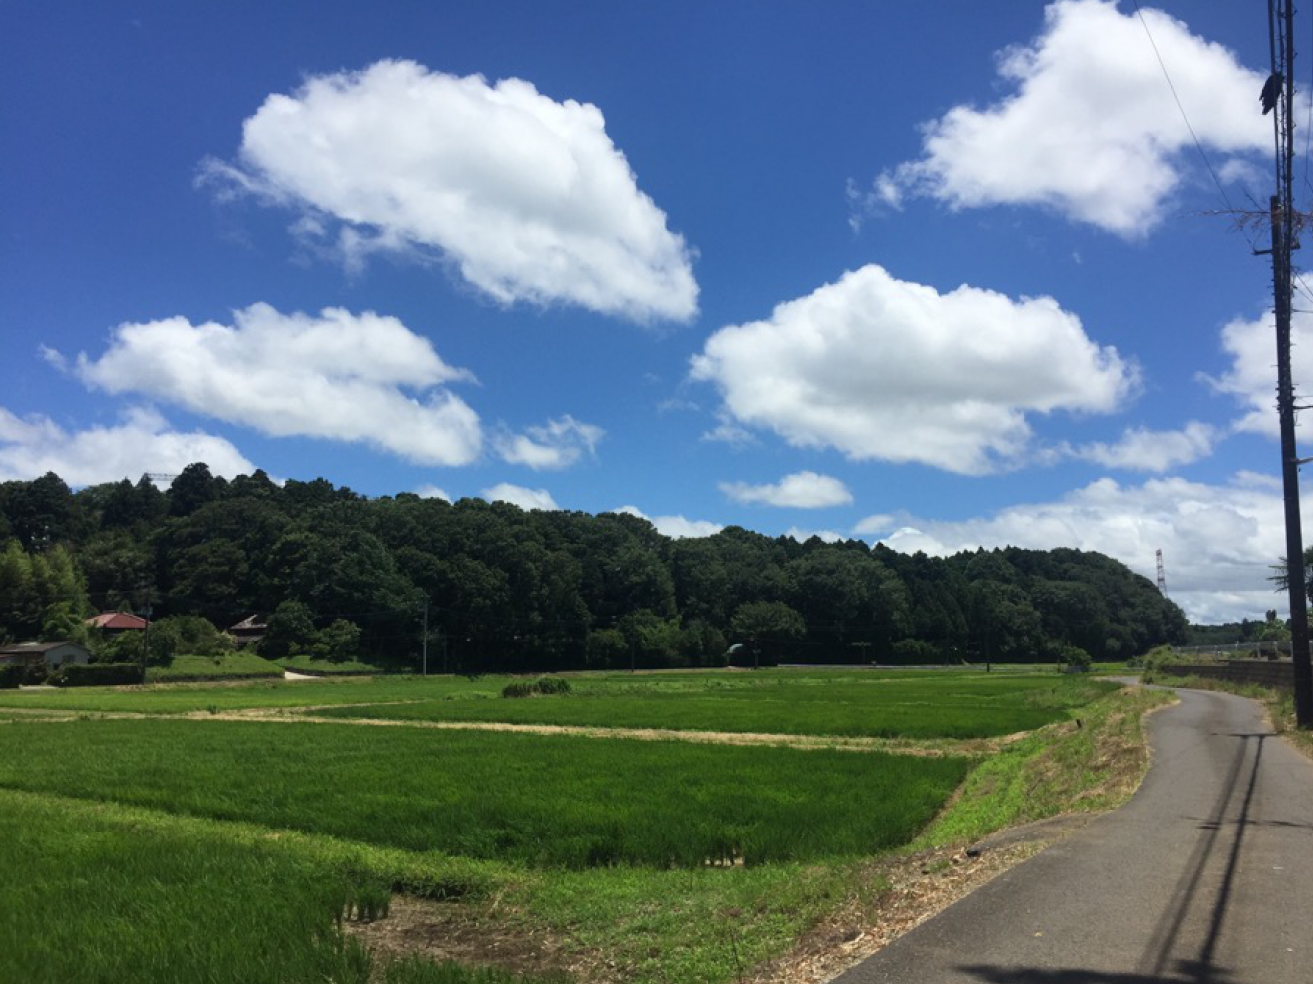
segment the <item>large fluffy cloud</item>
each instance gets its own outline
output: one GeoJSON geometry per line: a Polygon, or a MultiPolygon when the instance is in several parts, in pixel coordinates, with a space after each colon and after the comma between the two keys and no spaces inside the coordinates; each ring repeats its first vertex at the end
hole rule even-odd
{"type": "Polygon", "coordinates": [[[228,477],[252,472],[256,468],[228,440],[201,432],[179,432],[170,429],[167,421],[152,409],[139,408],[128,411],[118,424],[70,432],[43,415],[22,419],[0,406],[0,480],[29,480],[53,471],[71,485],[80,486],[129,478],[135,480],[145,473],[178,474],[190,463],[205,462],[213,474],[228,477]]]}
{"type": "MultiPolygon", "coordinates": [[[[1222,328],[1222,347],[1232,361],[1232,367],[1219,378],[1203,377],[1216,391],[1233,396],[1246,412],[1234,424],[1236,430],[1278,436],[1279,421],[1276,409],[1276,350],[1274,313],[1270,310],[1255,320],[1235,319],[1222,328]]],[[[1295,312],[1292,316],[1292,377],[1297,391],[1307,392],[1313,381],[1313,313],[1295,312]]]]}
{"type": "Polygon", "coordinates": [[[985,473],[1022,456],[1031,437],[1026,412],[1113,411],[1136,382],[1136,372],[1110,347],[1101,347],[1087,337],[1078,318],[1047,297],[1017,299],[966,285],[943,295],[928,286],[896,280],[882,268],[871,264],[805,297],[779,305],[769,319],[720,329],[692,361],[692,377],[715,383],[723,394],[725,411],[741,425],[771,428],[795,446],[836,448],[853,459],[919,462],[958,473],[985,473]]]}
{"type": "Polygon", "coordinates": [[[358,315],[332,307],[315,316],[282,313],[263,303],[234,313],[233,325],[210,323],[193,325],[183,317],[119,326],[112,335],[108,351],[97,360],[80,353],[75,372],[88,384],[112,393],[136,392],[170,402],[196,413],[244,425],[273,436],[304,436],[370,444],[420,464],[464,465],[478,456],[482,441],[478,415],[443,385],[472,378],[468,373],[445,364],[427,340],[410,331],[397,319],[368,312],[358,315]]]}
{"type": "Polygon", "coordinates": [[[740,482],[724,482],[720,484],[721,490],[734,501],[747,504],[756,503],[782,507],[805,508],[821,508],[849,504],[853,496],[841,481],[832,477],[809,471],[803,471],[786,476],[777,483],[761,485],[751,485],[740,482]]]}
{"type": "Polygon", "coordinates": [[[1194,621],[1206,623],[1261,617],[1266,609],[1285,609],[1284,599],[1268,581],[1272,566],[1285,552],[1284,515],[1280,484],[1270,477],[1241,473],[1228,485],[1210,485],[1177,478],[1152,479],[1141,485],[1122,485],[1106,477],[1055,501],[1011,506],[993,515],[948,523],[912,516],[876,516],[858,525],[857,532],[884,536],[884,543],[901,550],[943,554],[980,547],[1016,546],[1043,549],[1063,546],[1109,554],[1148,578],[1155,577],[1155,550],[1163,549],[1169,594],[1194,621]]]}
{"type": "Polygon", "coordinates": [[[238,164],[206,163],[203,176],[304,212],[298,229],[327,235],[336,224],[338,244],[350,259],[378,249],[426,249],[439,252],[475,287],[501,302],[565,302],[638,320],[691,318],[697,311],[697,290],[685,241],[667,229],[665,214],[639,189],[627,160],[608,137],[602,112],[592,104],[549,99],[524,80],[504,79],[491,86],[480,76],[457,77],[432,71],[410,61],[381,61],[362,71],[312,77],[293,95],[272,94],[244,126],[238,164]]]}
{"type": "MultiPolygon", "coordinates": [[[[1032,43],[1003,50],[998,59],[999,76],[1013,92],[987,108],[959,105],[924,127],[924,157],[884,173],[876,182],[874,197],[894,205],[905,195],[929,195],[957,208],[1001,204],[1044,205],[1069,217],[1124,235],[1137,235],[1162,219],[1164,201],[1182,181],[1182,152],[1194,153],[1191,133],[1174,98],[1173,87],[1201,144],[1224,155],[1269,149],[1272,138],[1271,124],[1258,113],[1258,95],[1265,77],[1240,65],[1231,51],[1192,34],[1187,25],[1156,9],[1122,13],[1115,3],[1102,0],[1060,0],[1047,7],[1043,32],[1032,43]],[[1172,86],[1166,82],[1158,55],[1170,73],[1172,86]]],[[[1223,162],[1223,173],[1235,171],[1235,160],[1223,162]]]]}

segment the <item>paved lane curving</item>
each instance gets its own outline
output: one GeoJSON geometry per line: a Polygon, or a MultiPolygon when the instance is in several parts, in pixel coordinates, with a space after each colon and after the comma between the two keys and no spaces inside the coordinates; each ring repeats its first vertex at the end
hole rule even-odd
{"type": "Polygon", "coordinates": [[[1152,766],[1141,789],[1130,802],[998,878],[834,980],[838,984],[1313,984],[1313,764],[1269,732],[1256,702],[1224,694],[1181,689],[1181,703],[1150,717],[1152,766]]]}

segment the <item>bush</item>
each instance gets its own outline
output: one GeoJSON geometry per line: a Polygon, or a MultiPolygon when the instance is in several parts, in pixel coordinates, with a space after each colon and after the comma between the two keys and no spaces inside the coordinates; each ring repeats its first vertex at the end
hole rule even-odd
{"type": "Polygon", "coordinates": [[[897,641],[892,648],[892,661],[899,664],[914,664],[937,663],[942,661],[942,653],[939,647],[923,640],[910,638],[897,641]]]}
{"type": "Polygon", "coordinates": [[[135,684],[141,682],[141,668],[139,664],[131,663],[106,663],[92,664],[67,664],[59,667],[50,673],[48,681],[51,685],[62,687],[135,684]]]}
{"type": "Polygon", "coordinates": [[[25,676],[25,667],[19,664],[0,665],[0,689],[15,689],[19,687],[25,676]]]}
{"type": "Polygon", "coordinates": [[[556,678],[546,677],[531,683],[527,682],[513,682],[502,689],[502,698],[521,698],[539,695],[552,695],[569,693],[571,689],[569,682],[562,678],[556,678]]]}
{"type": "Polygon", "coordinates": [[[234,640],[225,633],[220,632],[211,622],[201,616],[179,615],[164,618],[152,624],[150,631],[149,659],[153,663],[166,665],[172,657],[180,655],[218,656],[235,650],[234,640]]]}
{"type": "Polygon", "coordinates": [[[1092,665],[1092,658],[1088,652],[1082,648],[1074,645],[1066,644],[1059,647],[1057,655],[1058,662],[1067,666],[1070,671],[1088,672],[1092,665]]]}

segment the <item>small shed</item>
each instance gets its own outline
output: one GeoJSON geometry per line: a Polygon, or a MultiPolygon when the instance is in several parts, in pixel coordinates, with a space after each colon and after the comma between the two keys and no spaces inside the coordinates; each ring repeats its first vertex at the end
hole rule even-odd
{"type": "Polygon", "coordinates": [[[84,664],[89,662],[90,654],[88,650],[79,644],[67,641],[53,641],[51,642],[29,642],[4,646],[0,646],[0,664],[31,666],[43,665],[50,670],[69,663],[84,664]]]}
{"type": "Polygon", "coordinates": [[[263,638],[267,631],[267,623],[264,616],[257,614],[252,614],[245,619],[229,627],[227,631],[234,639],[239,646],[252,646],[258,644],[263,638]]]}

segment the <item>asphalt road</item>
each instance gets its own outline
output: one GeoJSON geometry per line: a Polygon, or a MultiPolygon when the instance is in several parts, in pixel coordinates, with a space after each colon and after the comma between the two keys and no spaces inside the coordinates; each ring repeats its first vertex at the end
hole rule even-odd
{"type": "Polygon", "coordinates": [[[1268,731],[1256,702],[1213,692],[1178,690],[1182,703],[1150,717],[1152,767],[1140,790],[1126,806],[1100,818],[967,897],[836,979],[834,984],[1149,984],[1154,981],[1199,984],[1313,984],[1313,764],[1268,731]]]}

